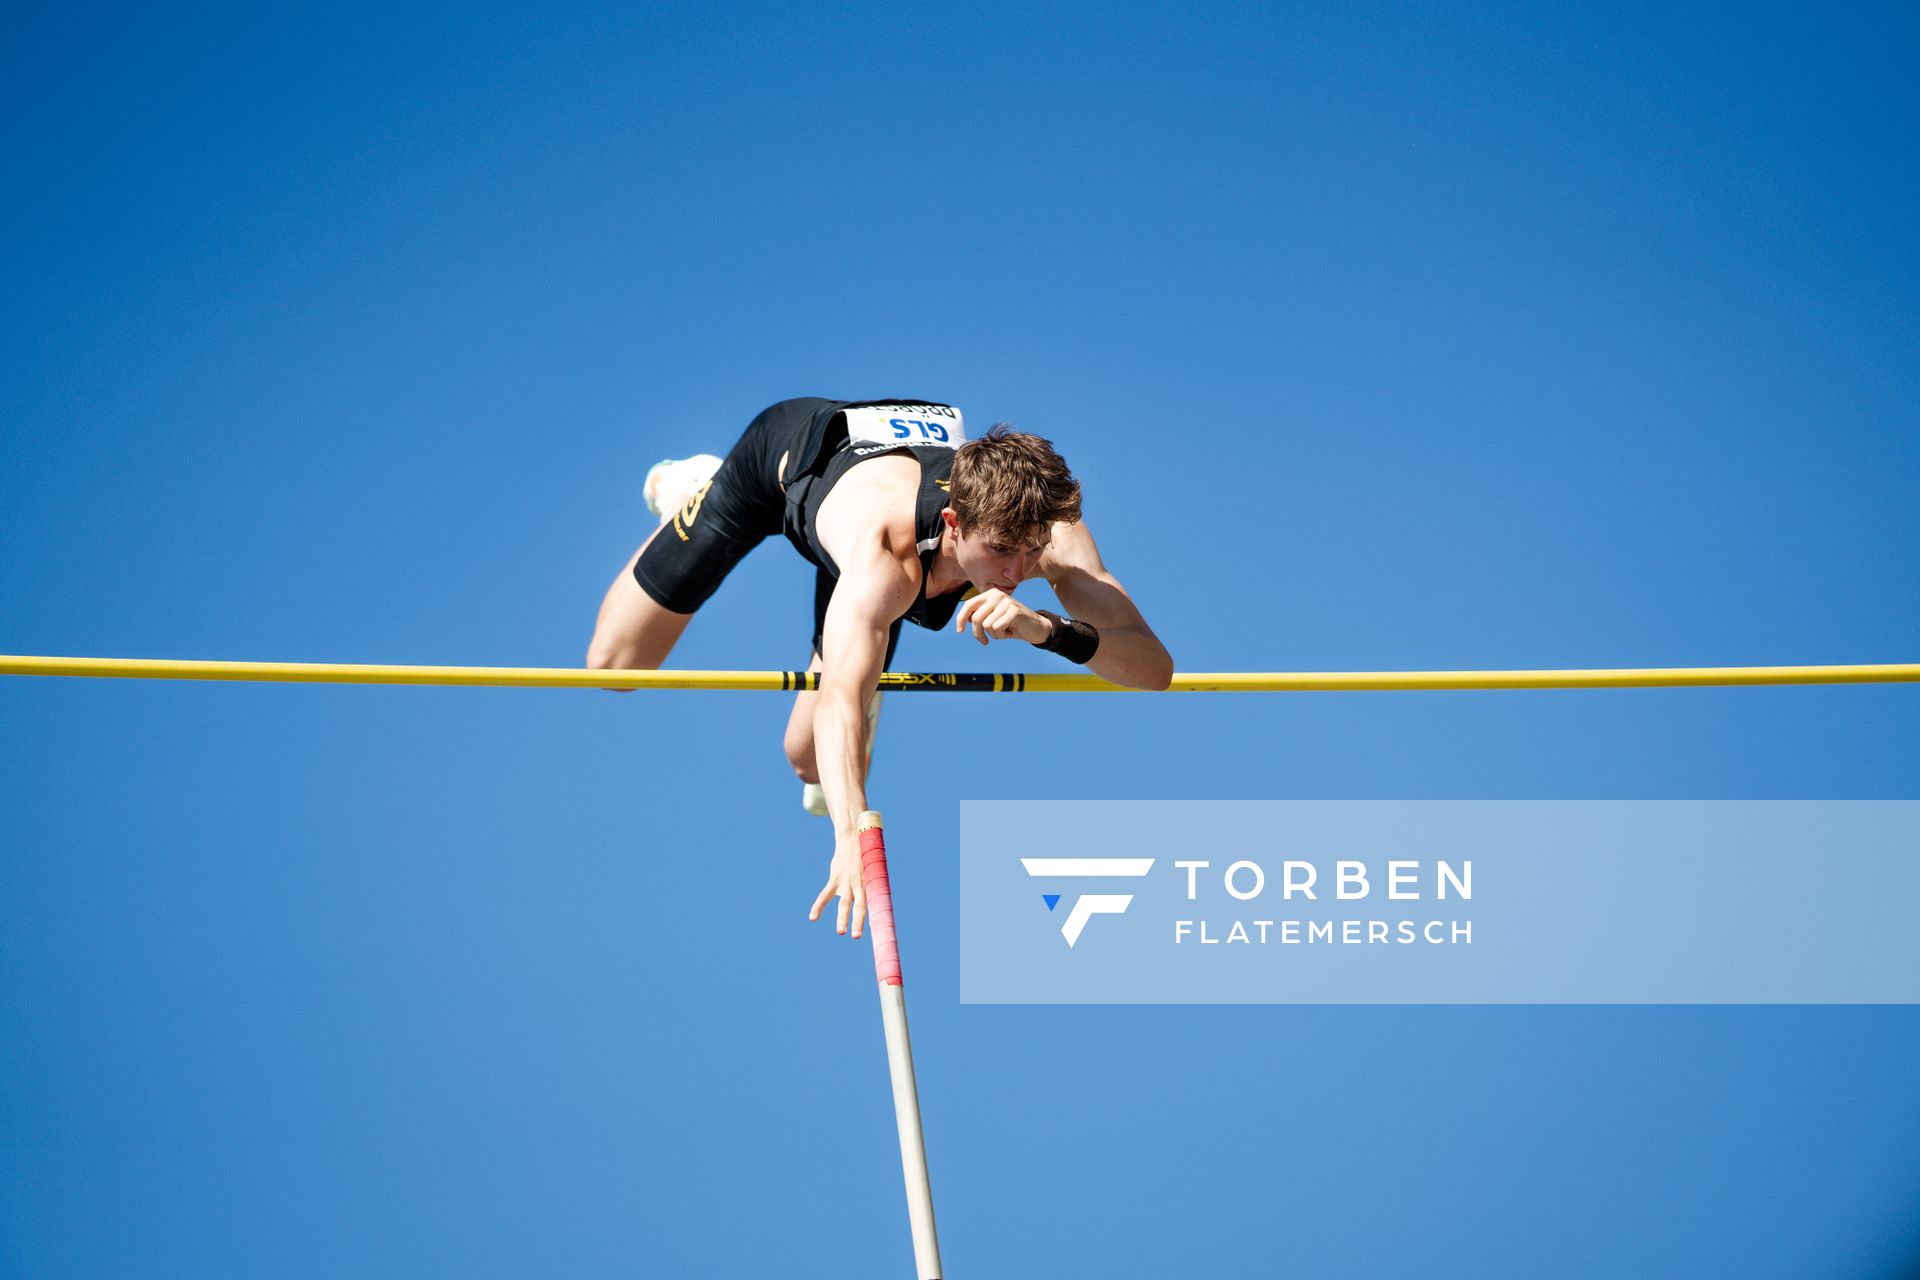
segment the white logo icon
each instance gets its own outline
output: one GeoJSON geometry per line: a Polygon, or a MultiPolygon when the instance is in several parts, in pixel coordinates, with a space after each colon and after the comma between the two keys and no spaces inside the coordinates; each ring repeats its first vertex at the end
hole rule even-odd
{"type": "MultiPolygon", "coordinates": [[[[1156,860],[1149,858],[1070,858],[1021,858],[1022,863],[1030,876],[1041,878],[1145,877],[1156,860]]],[[[1075,899],[1061,928],[1068,946],[1073,947],[1093,914],[1122,914],[1132,901],[1132,894],[1084,894],[1075,899]]],[[[1055,899],[1048,902],[1050,910],[1055,904],[1055,899]]]]}

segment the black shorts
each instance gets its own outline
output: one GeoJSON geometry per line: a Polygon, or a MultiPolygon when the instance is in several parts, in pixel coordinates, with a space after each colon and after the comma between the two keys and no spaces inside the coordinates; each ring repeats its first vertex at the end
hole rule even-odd
{"type": "Polygon", "coordinates": [[[756,417],[726,456],[712,478],[654,535],[634,564],[634,579],[656,603],[673,612],[691,614],[710,598],[733,567],[764,538],[782,532],[784,500],[778,473],[782,456],[805,442],[817,411],[836,402],[818,398],[800,398],[774,404],[756,417]]]}
{"type": "MultiPolygon", "coordinates": [[[[756,417],[723,460],[707,487],[698,491],[654,535],[634,564],[634,578],[652,599],[671,612],[692,614],[711,597],[729,572],[764,538],[784,531],[785,500],[780,469],[784,456],[789,478],[817,464],[823,448],[824,409],[845,403],[819,398],[798,398],[774,404],[756,417]]],[[[826,611],[837,579],[816,567],[813,652],[819,655],[826,611]]],[[[890,629],[884,663],[890,668],[902,626],[895,620],[890,629]]]]}

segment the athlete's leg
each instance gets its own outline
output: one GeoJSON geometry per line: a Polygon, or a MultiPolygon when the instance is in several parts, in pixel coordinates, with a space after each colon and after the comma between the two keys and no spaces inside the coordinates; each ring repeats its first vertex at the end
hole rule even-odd
{"type": "Polygon", "coordinates": [[[670,611],[653,599],[636,581],[633,570],[641,551],[636,551],[613,581],[604,597],[585,663],[591,669],[648,670],[662,665],[694,614],[670,611]]]}
{"type": "Polygon", "coordinates": [[[736,564],[764,538],[781,530],[781,495],[773,471],[773,454],[805,421],[801,408],[784,402],[759,414],[723,460],[707,454],[656,464],[643,487],[647,505],[663,521],[612,583],[604,598],[587,655],[587,666],[596,669],[655,669],[665,661],[690,620],[736,564]]]}
{"type": "MultiPolygon", "coordinates": [[[[814,693],[804,692],[797,696],[797,703],[788,728],[788,755],[803,783],[802,805],[805,810],[814,816],[829,817],[824,791],[819,782],[811,726],[814,693]]],[[[867,773],[871,770],[877,725],[883,694],[877,689],[866,703],[868,746],[865,764],[867,773]]]]}
{"type": "MultiPolygon", "coordinates": [[[[804,691],[797,695],[784,738],[786,756],[803,783],[808,784],[804,804],[810,812],[824,809],[824,801],[818,798],[818,774],[815,759],[812,719],[816,699],[813,693],[804,691]]],[[[836,580],[823,570],[816,569],[813,612],[814,624],[809,672],[819,672],[822,668],[821,649],[825,618],[836,580]]]]}
{"type": "MultiPolygon", "coordinates": [[[[784,748],[787,759],[801,781],[808,784],[818,784],[819,778],[814,746],[813,714],[818,694],[811,691],[803,691],[797,694],[784,737],[784,748]]],[[[820,655],[814,653],[806,671],[817,672],[822,669],[820,655]]]]}
{"type": "MultiPolygon", "coordinates": [[[[813,728],[813,716],[817,694],[803,690],[796,697],[785,735],[784,746],[788,760],[803,783],[802,808],[816,816],[829,816],[824,793],[819,783],[813,728]]],[[[818,672],[824,668],[821,654],[825,616],[836,582],[823,571],[816,574],[814,642],[808,672],[818,672]]],[[[882,694],[876,689],[867,701],[867,745],[866,770],[871,769],[877,724],[882,694]]],[[[883,667],[890,670],[901,632],[901,623],[897,621],[891,625],[883,667]]]]}

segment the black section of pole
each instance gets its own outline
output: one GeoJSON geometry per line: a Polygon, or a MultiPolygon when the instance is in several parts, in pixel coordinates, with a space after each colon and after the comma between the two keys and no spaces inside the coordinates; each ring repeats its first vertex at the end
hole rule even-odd
{"type": "Polygon", "coordinates": [[[1016,689],[1017,676],[992,673],[910,673],[888,672],[880,676],[879,689],[889,691],[960,692],[987,692],[1012,691],[1016,689]]]}

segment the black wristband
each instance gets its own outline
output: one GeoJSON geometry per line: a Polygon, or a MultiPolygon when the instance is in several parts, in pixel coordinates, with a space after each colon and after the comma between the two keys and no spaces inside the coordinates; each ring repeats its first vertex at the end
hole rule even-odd
{"type": "Polygon", "coordinates": [[[1039,609],[1037,613],[1051,624],[1052,630],[1048,638],[1035,647],[1058,654],[1072,662],[1082,664],[1089,662],[1096,653],[1099,643],[1099,634],[1093,626],[1082,621],[1065,618],[1049,610],[1039,609]]]}

